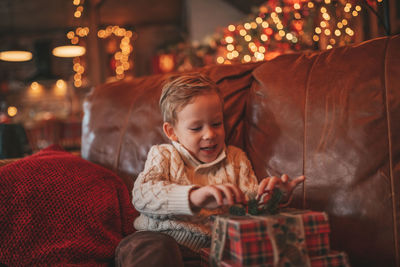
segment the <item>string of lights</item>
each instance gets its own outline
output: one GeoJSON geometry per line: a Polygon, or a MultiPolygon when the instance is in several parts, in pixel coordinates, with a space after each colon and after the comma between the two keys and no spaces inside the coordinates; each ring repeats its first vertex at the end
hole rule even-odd
{"type": "MultiPolygon", "coordinates": [[[[132,41],[134,34],[133,32],[122,27],[116,25],[114,26],[108,26],[105,28],[97,31],[97,37],[101,39],[106,39],[113,35],[120,38],[119,48],[112,57],[115,59],[115,78],[118,80],[125,78],[125,72],[133,68],[133,64],[129,60],[131,54],[133,50],[132,41]]],[[[83,83],[82,82],[82,78],[85,73],[85,61],[78,57],[73,58],[74,82],[74,87],[81,87],[83,83]]],[[[69,31],[66,35],[70,42],[74,45],[79,43],[81,38],[87,37],[90,31],[88,27],[78,27],[73,31],[69,31]]],[[[79,19],[83,16],[84,8],[84,0],[73,0],[73,4],[75,7],[74,18],[79,19]]]]}
{"type": "Polygon", "coordinates": [[[119,50],[115,52],[114,56],[113,56],[116,62],[115,65],[115,74],[116,79],[123,79],[125,76],[124,72],[128,71],[132,67],[129,61],[129,57],[133,50],[133,46],[131,44],[131,40],[133,36],[133,32],[124,28],[117,26],[109,26],[104,29],[100,29],[97,33],[97,36],[102,39],[106,39],[112,35],[114,35],[121,38],[119,46],[119,50]]]}
{"type": "Polygon", "coordinates": [[[322,49],[330,49],[337,46],[341,46],[353,42],[355,33],[353,26],[355,19],[359,14],[362,9],[360,5],[352,3],[351,1],[343,0],[305,1],[301,0],[289,1],[283,1],[271,0],[260,6],[256,15],[252,16],[243,23],[233,24],[224,29],[221,39],[217,41],[219,48],[217,53],[216,62],[219,64],[229,64],[235,62],[240,62],[244,63],[257,61],[268,60],[282,53],[289,51],[293,51],[322,49]]]}

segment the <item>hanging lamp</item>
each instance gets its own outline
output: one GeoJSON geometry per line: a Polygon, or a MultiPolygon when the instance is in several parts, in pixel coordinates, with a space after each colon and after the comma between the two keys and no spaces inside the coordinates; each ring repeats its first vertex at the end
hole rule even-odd
{"type": "Polygon", "coordinates": [[[56,47],[52,50],[52,54],[55,56],[60,57],[78,57],[83,55],[87,52],[86,51],[85,47],[77,45],[63,45],[65,46],[60,46],[56,47]]]}
{"type": "Polygon", "coordinates": [[[22,50],[11,49],[9,50],[8,50],[0,52],[0,60],[12,62],[21,62],[28,61],[32,59],[32,53],[28,51],[22,50]]]}
{"type": "MultiPolygon", "coordinates": [[[[32,59],[32,54],[31,52],[24,49],[18,45],[18,41],[14,40],[12,40],[11,44],[5,50],[1,51],[0,52],[0,60],[12,62],[21,62],[28,61],[32,59]]],[[[15,19],[14,11],[14,7],[12,4],[12,0],[10,0],[7,4],[8,12],[9,10],[10,28],[12,32],[14,28],[14,17],[15,19]]]]}

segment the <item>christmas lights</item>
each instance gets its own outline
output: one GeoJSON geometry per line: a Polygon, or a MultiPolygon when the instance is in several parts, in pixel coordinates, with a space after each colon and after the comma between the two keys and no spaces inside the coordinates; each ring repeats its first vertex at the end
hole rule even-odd
{"type": "Polygon", "coordinates": [[[353,42],[355,33],[352,27],[354,19],[362,9],[360,5],[356,5],[347,0],[331,1],[332,0],[317,1],[289,0],[285,1],[271,0],[260,6],[256,14],[252,14],[245,22],[241,23],[228,25],[222,32],[222,36],[217,42],[222,49],[216,49],[218,52],[215,58],[218,64],[230,64],[234,62],[246,62],[266,60],[272,58],[271,55],[275,56],[286,52],[313,49],[329,49],[337,46],[341,46],[353,42]]]}
{"type": "MultiPolygon", "coordinates": [[[[104,29],[98,30],[97,35],[98,38],[103,39],[110,37],[112,35],[114,35],[121,38],[119,45],[119,50],[115,53],[113,57],[113,61],[115,64],[115,79],[123,79],[125,76],[125,72],[132,68],[133,64],[129,61],[129,57],[133,50],[131,43],[131,40],[133,36],[133,32],[124,28],[117,26],[109,26],[104,29]]],[[[80,57],[75,57],[73,61],[74,79],[74,87],[82,87],[82,78],[85,72],[85,62],[80,59],[80,57]]],[[[81,38],[87,37],[89,33],[89,27],[78,27],[73,31],[69,31],[66,35],[69,40],[70,40],[71,44],[75,45],[79,43],[81,38]]],[[[78,19],[81,18],[84,10],[84,0],[73,0],[73,4],[76,8],[74,13],[74,17],[78,19]]]]}

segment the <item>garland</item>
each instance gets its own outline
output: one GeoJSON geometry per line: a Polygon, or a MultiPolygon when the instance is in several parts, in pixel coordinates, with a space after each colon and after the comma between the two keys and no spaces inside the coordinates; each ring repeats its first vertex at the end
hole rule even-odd
{"type": "Polygon", "coordinates": [[[232,205],[229,209],[229,214],[237,216],[244,216],[248,214],[256,216],[257,215],[270,215],[278,213],[279,209],[279,204],[283,196],[283,192],[278,188],[274,188],[271,198],[267,203],[260,203],[256,198],[252,198],[245,204],[238,204],[232,205]]]}

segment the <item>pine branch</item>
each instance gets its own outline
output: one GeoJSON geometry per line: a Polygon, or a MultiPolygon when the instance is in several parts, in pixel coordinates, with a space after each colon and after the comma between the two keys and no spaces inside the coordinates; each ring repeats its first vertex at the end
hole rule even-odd
{"type": "Polygon", "coordinates": [[[274,188],[271,199],[266,203],[259,203],[257,199],[254,198],[250,199],[246,205],[242,205],[240,204],[234,205],[229,208],[229,214],[237,216],[245,216],[246,214],[255,215],[269,215],[278,213],[279,209],[279,203],[282,199],[283,195],[282,191],[278,188],[274,188]]]}

